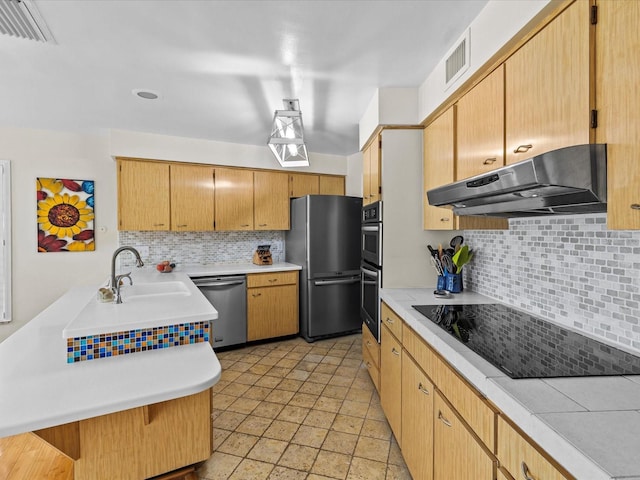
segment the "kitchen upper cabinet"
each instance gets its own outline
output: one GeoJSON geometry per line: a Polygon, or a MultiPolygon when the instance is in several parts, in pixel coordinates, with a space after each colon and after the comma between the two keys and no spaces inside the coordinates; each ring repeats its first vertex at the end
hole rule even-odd
{"type": "Polygon", "coordinates": [[[607,178],[608,182],[607,197],[607,220],[609,229],[640,229],[640,143],[640,92],[637,87],[640,77],[640,64],[637,59],[640,49],[640,2],[633,0],[617,0],[598,2],[596,76],[598,114],[597,143],[607,143],[607,178]]]}
{"type": "Polygon", "coordinates": [[[118,206],[119,230],[135,230],[139,231],[156,230],[170,230],[170,183],[169,164],[154,162],[127,160],[118,160],[118,206]]]}
{"type": "Polygon", "coordinates": [[[345,180],[343,176],[338,176],[320,175],[319,180],[319,193],[322,195],[345,195],[345,180]]]}
{"type": "Polygon", "coordinates": [[[402,406],[401,397],[402,393],[401,389],[402,373],[402,345],[393,335],[384,323],[381,327],[380,362],[380,389],[381,405],[393,432],[398,443],[402,448],[402,440],[401,433],[402,423],[401,410],[402,406]]]}
{"type": "MultiPolygon", "coordinates": [[[[590,23],[590,1],[576,1],[505,61],[505,80],[506,102],[505,108],[506,136],[506,163],[509,164],[524,160],[545,152],[572,145],[589,143],[596,137],[591,126],[591,111],[594,106],[593,84],[590,73],[593,48],[593,29],[590,23]]],[[[611,95],[624,97],[621,102],[626,101],[626,90],[615,90],[611,95]]],[[[638,28],[630,23],[631,30],[617,31],[619,35],[631,34],[638,28]]],[[[599,24],[603,36],[616,35],[616,30],[606,30],[599,24]]],[[[619,64],[625,68],[633,68],[624,59],[619,64]]],[[[637,63],[636,57],[630,57],[632,65],[637,63]]],[[[617,56],[621,51],[612,50],[617,56]]],[[[597,50],[602,51],[600,44],[597,50]]]]}
{"type": "MultiPolygon", "coordinates": [[[[490,454],[475,438],[454,410],[447,403],[440,394],[436,391],[434,403],[434,480],[468,479],[481,480],[491,480],[495,479],[496,464],[490,454]]],[[[542,476],[537,478],[548,478],[542,476]]]]}
{"type": "Polygon", "coordinates": [[[381,138],[378,134],[372,141],[363,151],[363,205],[375,202],[381,199],[381,138]]]}
{"type": "Polygon", "coordinates": [[[237,231],[254,229],[254,172],[250,170],[221,168],[215,168],[215,208],[216,230],[221,231],[228,230],[237,231]]]}
{"type": "Polygon", "coordinates": [[[280,272],[253,274],[247,275],[247,340],[252,341],[289,335],[297,334],[299,330],[298,289],[298,271],[290,271],[288,272],[280,272]]]}
{"type": "Polygon", "coordinates": [[[301,174],[289,174],[289,178],[290,198],[296,198],[308,195],[319,194],[320,192],[320,184],[319,175],[301,174]]]}
{"type": "Polygon", "coordinates": [[[287,230],[290,228],[289,195],[289,178],[287,173],[283,173],[263,171],[254,171],[254,222],[255,230],[287,230]]]}
{"type": "Polygon", "coordinates": [[[402,397],[401,417],[402,429],[402,454],[413,479],[429,480],[433,479],[433,454],[434,400],[435,392],[433,384],[417,365],[414,360],[403,352],[401,385],[402,397]]]}
{"type": "Polygon", "coordinates": [[[214,168],[206,166],[182,165],[170,164],[171,218],[171,229],[175,231],[214,231],[214,168]]]}
{"type": "Polygon", "coordinates": [[[504,165],[504,65],[500,66],[484,79],[457,102],[457,149],[456,180],[461,180],[488,172],[504,165]]]}

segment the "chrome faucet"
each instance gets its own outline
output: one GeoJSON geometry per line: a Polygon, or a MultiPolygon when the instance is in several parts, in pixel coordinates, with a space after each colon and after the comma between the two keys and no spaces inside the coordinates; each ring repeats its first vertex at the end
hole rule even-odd
{"type": "Polygon", "coordinates": [[[115,269],[116,259],[118,255],[122,252],[127,250],[131,252],[135,255],[136,259],[136,267],[141,268],[144,264],[139,253],[136,249],[130,246],[124,246],[115,250],[115,251],[112,257],[111,268],[111,273],[109,287],[115,295],[117,293],[119,298],[119,285],[120,281],[124,276],[128,277],[131,283],[130,272],[128,274],[116,276],[115,269]]]}

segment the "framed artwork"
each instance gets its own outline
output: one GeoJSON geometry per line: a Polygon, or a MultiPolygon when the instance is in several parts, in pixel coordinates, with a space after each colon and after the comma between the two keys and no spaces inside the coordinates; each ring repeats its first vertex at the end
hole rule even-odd
{"type": "Polygon", "coordinates": [[[38,252],[66,252],[95,251],[94,230],[94,180],[80,180],[45,178],[37,178],[36,184],[37,192],[37,218],[38,252]]]}

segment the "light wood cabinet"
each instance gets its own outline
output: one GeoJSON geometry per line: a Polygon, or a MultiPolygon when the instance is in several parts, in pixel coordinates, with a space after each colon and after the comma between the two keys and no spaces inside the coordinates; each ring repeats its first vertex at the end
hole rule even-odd
{"type": "Polygon", "coordinates": [[[598,2],[598,24],[596,30],[597,39],[596,77],[598,117],[597,143],[607,143],[607,179],[608,183],[607,196],[607,225],[609,229],[640,229],[640,136],[640,92],[637,87],[640,79],[640,64],[637,56],[640,49],[640,3],[635,0],[617,0],[598,2]]]}
{"type": "MultiPolygon", "coordinates": [[[[571,145],[590,143],[595,137],[595,132],[590,128],[591,112],[595,105],[591,77],[593,46],[593,27],[590,22],[591,1],[576,1],[505,61],[506,75],[505,87],[506,95],[505,115],[506,129],[506,163],[509,164],[530,158],[545,152],[571,145]]],[[[619,96],[623,90],[613,93],[619,96]]],[[[608,30],[605,35],[614,33],[608,30]]]]}
{"type": "Polygon", "coordinates": [[[253,199],[254,183],[254,176],[251,170],[215,168],[215,206],[216,230],[221,231],[230,230],[237,231],[254,229],[254,203],[253,199]]]}
{"type": "Polygon", "coordinates": [[[251,341],[296,334],[299,330],[298,283],[298,270],[289,272],[281,272],[254,274],[247,275],[247,340],[251,341]]]}
{"type": "Polygon", "coordinates": [[[275,172],[261,171],[254,171],[254,224],[255,230],[288,230],[290,227],[290,217],[288,179],[288,174],[275,172]]]}
{"type": "Polygon", "coordinates": [[[316,195],[320,193],[320,184],[319,175],[301,174],[289,174],[289,194],[291,198],[296,198],[308,195],[316,195]]]}
{"type": "Polygon", "coordinates": [[[402,373],[402,345],[393,335],[384,323],[381,327],[380,360],[380,389],[381,405],[397,441],[402,448],[402,439],[401,434],[402,424],[401,411],[402,405],[401,401],[402,373]]]}
{"type": "Polygon", "coordinates": [[[171,213],[171,230],[178,231],[214,231],[214,168],[205,166],[181,165],[171,164],[169,167],[170,171],[171,213]]]}
{"type": "Polygon", "coordinates": [[[510,474],[516,478],[527,478],[527,474],[530,478],[550,480],[573,480],[573,477],[563,472],[555,466],[553,462],[547,458],[546,454],[543,454],[535,444],[514,428],[503,417],[498,417],[498,433],[497,456],[501,464],[510,474]]]}
{"type": "Polygon", "coordinates": [[[362,331],[362,344],[363,360],[376,389],[379,393],[380,389],[380,345],[375,338],[367,326],[363,322],[362,331]]]}
{"type": "Polygon", "coordinates": [[[345,180],[343,176],[338,176],[320,175],[319,180],[319,194],[324,195],[345,195],[345,180]]]}
{"type": "Polygon", "coordinates": [[[433,479],[433,466],[434,458],[433,454],[434,400],[435,393],[434,386],[428,378],[420,369],[413,359],[403,352],[402,365],[401,394],[402,454],[413,479],[428,480],[433,479]]]}
{"type": "Polygon", "coordinates": [[[401,319],[386,303],[382,302],[381,305],[381,322],[387,327],[397,340],[401,343],[403,342],[403,323],[401,319]]]}
{"type": "Polygon", "coordinates": [[[488,172],[504,165],[504,65],[500,66],[460,99],[457,103],[457,145],[456,180],[461,180],[488,172]]]}
{"type": "Polygon", "coordinates": [[[381,138],[378,134],[363,151],[363,206],[375,202],[381,199],[381,138]]]}
{"type": "Polygon", "coordinates": [[[140,231],[155,230],[170,230],[170,185],[169,164],[141,161],[126,161],[118,160],[118,230],[136,230],[140,231]]]}
{"type": "Polygon", "coordinates": [[[446,400],[436,391],[434,403],[434,480],[468,479],[481,480],[493,480],[495,476],[496,464],[491,455],[476,439],[452,407],[447,404],[446,400]]]}

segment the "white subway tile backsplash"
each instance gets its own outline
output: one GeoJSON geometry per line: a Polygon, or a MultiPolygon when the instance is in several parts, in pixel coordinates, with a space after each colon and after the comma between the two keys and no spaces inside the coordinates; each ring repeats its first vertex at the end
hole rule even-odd
{"type": "Polygon", "coordinates": [[[540,316],[625,346],[640,350],[640,231],[611,231],[606,229],[606,214],[581,215],[509,219],[509,230],[492,231],[469,230],[464,233],[465,243],[474,250],[475,257],[465,269],[465,287],[540,316]]]}

